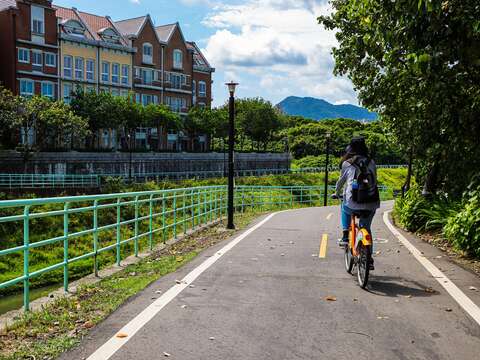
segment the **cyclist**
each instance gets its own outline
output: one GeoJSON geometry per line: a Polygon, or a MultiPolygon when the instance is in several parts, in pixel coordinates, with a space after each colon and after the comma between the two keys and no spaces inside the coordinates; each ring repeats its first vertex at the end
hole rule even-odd
{"type": "MultiPolygon", "coordinates": [[[[380,201],[376,200],[372,202],[364,203],[354,202],[352,194],[352,187],[357,186],[356,181],[358,174],[359,168],[357,164],[365,160],[368,164],[368,171],[373,174],[375,185],[376,187],[377,172],[375,162],[369,156],[369,151],[367,146],[363,137],[354,137],[346,148],[346,152],[342,159],[340,177],[336,184],[336,195],[339,197],[343,196],[343,200],[341,206],[341,219],[343,232],[343,236],[339,242],[339,246],[348,246],[349,230],[352,212],[360,210],[368,216],[360,217],[360,227],[363,227],[371,233],[371,224],[376,211],[380,206],[380,201]],[[343,188],[343,194],[341,193],[343,188]]],[[[373,268],[373,264],[370,266],[373,268]]]]}

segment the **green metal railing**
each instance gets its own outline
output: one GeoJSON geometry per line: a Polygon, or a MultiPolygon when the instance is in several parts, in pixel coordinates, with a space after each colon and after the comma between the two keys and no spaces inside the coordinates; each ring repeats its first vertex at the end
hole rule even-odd
{"type": "Polygon", "coordinates": [[[25,188],[29,188],[33,189],[40,188],[92,188],[99,187],[101,178],[97,175],[91,175],[45,174],[0,174],[0,188],[12,189],[25,188]]]}
{"type": "MultiPolygon", "coordinates": [[[[227,186],[210,186],[157,191],[35,199],[0,201],[0,265],[7,264],[17,270],[8,278],[0,273],[0,290],[23,289],[25,311],[29,309],[31,286],[41,286],[47,284],[40,279],[55,272],[63,279],[64,290],[68,291],[70,277],[84,275],[86,271],[98,275],[99,268],[112,263],[121,264],[122,259],[131,254],[138,256],[140,251],[152,251],[156,245],[196,229],[200,226],[222,220],[227,212],[227,186]]],[[[267,211],[276,209],[306,206],[320,206],[323,202],[323,186],[236,186],[235,203],[235,212],[244,212],[250,209],[267,211]]],[[[382,187],[382,194],[389,190],[382,187]]]]}

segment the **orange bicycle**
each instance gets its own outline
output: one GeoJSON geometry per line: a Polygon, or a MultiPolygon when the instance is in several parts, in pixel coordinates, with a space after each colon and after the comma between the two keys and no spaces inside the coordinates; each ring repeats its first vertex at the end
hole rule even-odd
{"type": "MultiPolygon", "coordinates": [[[[366,288],[368,281],[370,269],[372,263],[372,255],[373,241],[371,235],[367,229],[359,226],[358,219],[370,216],[370,211],[357,210],[352,212],[349,234],[349,241],[348,245],[344,247],[344,258],[346,271],[352,275],[355,266],[357,270],[357,277],[359,285],[362,289],[366,288]]],[[[333,198],[337,198],[335,195],[333,198]]]]}

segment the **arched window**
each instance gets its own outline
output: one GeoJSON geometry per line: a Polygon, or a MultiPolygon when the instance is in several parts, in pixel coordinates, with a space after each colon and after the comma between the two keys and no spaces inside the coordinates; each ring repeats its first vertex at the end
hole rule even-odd
{"type": "Polygon", "coordinates": [[[183,53],[181,50],[177,49],[175,49],[173,53],[173,62],[174,68],[179,69],[183,69],[183,53]]]}
{"type": "Polygon", "coordinates": [[[142,58],[143,63],[150,64],[154,63],[153,62],[153,46],[149,43],[144,43],[142,47],[143,49],[143,60],[142,58]]]}

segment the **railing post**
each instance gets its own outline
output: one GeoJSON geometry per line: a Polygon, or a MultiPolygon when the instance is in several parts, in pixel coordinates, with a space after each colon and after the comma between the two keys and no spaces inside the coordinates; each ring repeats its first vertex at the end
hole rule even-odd
{"type": "Polygon", "coordinates": [[[69,207],[70,204],[67,201],[64,205],[64,245],[63,243],[64,249],[64,291],[68,293],[69,272],[68,274],[69,244],[68,234],[69,232],[69,217],[68,213],[69,207]]]}
{"type": "Polygon", "coordinates": [[[193,190],[191,190],[190,193],[190,210],[191,216],[192,230],[195,229],[195,218],[194,203],[194,199],[193,190]]]}
{"type": "Polygon", "coordinates": [[[166,241],[166,217],[165,213],[166,207],[165,192],[163,192],[162,195],[162,239],[164,244],[166,241]]]}
{"type": "Polygon", "coordinates": [[[201,193],[199,189],[197,195],[197,199],[198,217],[198,221],[197,225],[200,225],[200,227],[202,223],[201,210],[201,193]]]}
{"type": "Polygon", "coordinates": [[[29,303],[30,303],[29,294],[29,253],[30,247],[29,228],[29,224],[30,206],[25,206],[24,211],[24,297],[23,301],[24,303],[24,311],[27,312],[30,310],[29,303]]]}
{"type": "Polygon", "coordinates": [[[205,190],[203,194],[204,204],[203,203],[204,213],[204,223],[207,224],[208,222],[207,204],[207,190],[205,190]]]}
{"type": "Polygon", "coordinates": [[[116,236],[116,262],[118,266],[120,266],[121,260],[121,253],[120,255],[121,247],[121,243],[120,245],[121,239],[121,198],[117,198],[117,215],[116,236]]]}
{"type": "Polygon", "coordinates": [[[153,249],[153,195],[154,194],[150,195],[149,204],[149,248],[151,252],[153,249]]]}
{"type": "Polygon", "coordinates": [[[173,203],[173,235],[176,240],[177,238],[177,194],[178,193],[174,192],[173,203]]]}
{"type": "Polygon", "coordinates": [[[94,246],[94,273],[97,278],[98,276],[98,200],[94,201],[93,223],[94,230],[93,234],[94,246]]]}
{"type": "Polygon", "coordinates": [[[134,233],[134,249],[135,257],[138,257],[138,253],[139,249],[138,243],[139,223],[138,224],[139,212],[139,203],[138,205],[139,196],[136,196],[135,199],[135,214],[134,233]]]}
{"type": "Polygon", "coordinates": [[[186,209],[186,191],[183,191],[182,198],[182,206],[183,218],[182,222],[183,232],[184,236],[187,232],[187,228],[186,209]]]}

